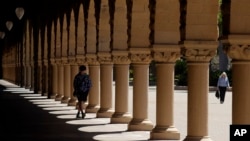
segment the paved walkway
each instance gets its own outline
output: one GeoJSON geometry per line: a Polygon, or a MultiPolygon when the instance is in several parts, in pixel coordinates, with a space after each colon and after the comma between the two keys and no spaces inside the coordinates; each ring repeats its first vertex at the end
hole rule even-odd
{"type": "MultiPolygon", "coordinates": [[[[127,124],[110,124],[110,118],[95,118],[96,114],[87,113],[86,119],[75,119],[75,114],[76,112],[75,107],[66,105],[52,99],[48,99],[40,94],[34,94],[29,90],[17,86],[4,80],[0,80],[0,110],[1,114],[0,119],[0,138],[8,138],[8,140],[43,141],[87,141],[95,140],[118,141],[122,141],[148,140],[149,138],[150,132],[146,131],[127,131],[127,124]]],[[[215,98],[213,91],[209,93],[209,135],[213,141],[229,141],[229,126],[231,123],[231,110],[232,92],[227,92],[224,104],[219,104],[219,100],[215,98]]],[[[181,132],[181,141],[186,137],[187,133],[187,90],[175,90],[174,99],[174,126],[181,132]]],[[[149,113],[148,118],[155,124],[155,87],[149,87],[149,113]]],[[[129,111],[132,115],[132,88],[130,88],[129,99],[129,111]]]]}

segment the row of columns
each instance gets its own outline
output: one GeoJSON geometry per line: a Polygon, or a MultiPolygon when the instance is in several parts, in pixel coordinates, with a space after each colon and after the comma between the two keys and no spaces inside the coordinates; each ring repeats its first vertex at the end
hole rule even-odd
{"type": "MultiPolygon", "coordinates": [[[[125,5],[125,1],[116,1],[120,9],[115,13],[117,17],[124,17],[114,21],[115,25],[117,21],[118,25],[113,27],[118,31],[125,31],[125,35],[123,32],[114,32],[113,45],[114,48],[110,49],[108,43],[98,50],[95,47],[96,43],[95,20],[95,16],[89,16],[89,27],[87,47],[88,51],[84,53],[83,49],[84,43],[80,44],[82,40],[78,40],[75,54],[67,54],[67,44],[73,46],[65,37],[69,34],[64,34],[63,39],[63,46],[61,42],[60,30],[56,29],[55,44],[55,50],[51,49],[51,54],[50,58],[39,58],[43,54],[49,53],[44,50],[38,50],[38,54],[35,55],[34,46],[41,48],[43,41],[40,36],[38,41],[26,40],[24,45],[25,49],[23,62],[19,62],[22,51],[15,48],[6,52],[4,58],[4,78],[12,80],[18,79],[13,75],[19,72],[15,68],[24,70],[24,78],[20,75],[24,81],[24,86],[33,90],[37,87],[39,92],[63,103],[68,103],[68,105],[76,105],[76,100],[72,95],[72,78],[78,71],[78,65],[83,64],[88,65],[89,73],[93,81],[93,87],[90,93],[86,112],[97,113],[97,118],[102,117],[107,117],[111,118],[111,123],[128,123],[128,130],[147,130],[151,131],[151,139],[180,139],[180,132],[174,126],[173,106],[174,82],[174,66],[175,62],[181,55],[186,58],[188,65],[188,131],[185,140],[188,141],[211,140],[208,134],[208,78],[209,62],[216,52],[217,44],[217,26],[218,1],[190,1],[185,5],[180,6],[178,1],[170,1],[160,0],[156,2],[155,19],[163,19],[154,21],[154,39],[150,38],[155,43],[149,43],[148,36],[151,34],[148,25],[152,24],[148,18],[151,12],[140,6],[148,4],[147,0],[140,1],[133,1],[133,6],[130,26],[129,49],[127,43],[127,30],[126,11],[122,6],[125,5]],[[156,126],[147,118],[148,105],[148,71],[149,63],[153,60],[157,62],[156,119],[156,126]],[[128,113],[128,75],[130,64],[133,68],[134,75],[133,86],[133,113],[128,113]],[[185,20],[185,39],[183,36],[184,43],[180,45],[180,34],[179,17],[185,20]],[[113,70],[115,73],[115,101],[114,110],[112,103],[112,76],[113,70]],[[185,15],[180,15],[180,10],[188,9],[185,15]],[[34,60],[32,59],[36,55],[40,56],[34,60]],[[119,46],[126,46],[120,49],[119,46]],[[201,16],[206,18],[200,18],[196,19],[201,16]],[[51,75],[47,75],[50,71],[51,75]]],[[[249,66],[249,44],[247,32],[249,28],[243,29],[245,22],[239,22],[234,18],[242,18],[246,9],[243,0],[239,0],[240,2],[232,2],[231,7],[231,22],[229,27],[231,32],[224,44],[229,44],[226,48],[227,53],[233,60],[233,107],[232,124],[246,124],[250,123],[250,115],[248,110],[250,98],[247,94],[249,90],[248,70],[249,66]]],[[[100,28],[100,37],[106,37],[109,32],[105,32],[106,27],[108,30],[107,21],[107,13],[101,13],[100,28]]],[[[89,13],[93,15],[95,14],[93,1],[91,1],[89,13]]],[[[34,32],[30,30],[24,39],[31,39],[34,32]]],[[[63,34],[67,31],[68,26],[62,24],[63,34]]],[[[77,38],[83,39],[83,32],[78,32],[77,38]]],[[[80,26],[76,29],[83,31],[82,26],[80,26]]],[[[82,19],[77,22],[85,21],[82,19]]]]}
{"type": "MultiPolygon", "coordinates": [[[[195,43],[186,42],[186,48],[181,48],[177,46],[168,46],[167,48],[163,46],[153,46],[152,55],[150,50],[137,49],[131,50],[128,52],[118,52],[114,51],[112,55],[113,62],[104,61],[100,56],[99,61],[86,62],[90,76],[93,82],[93,87],[90,92],[86,112],[97,114],[97,118],[105,117],[106,118],[111,118],[111,123],[128,123],[128,130],[146,130],[151,131],[151,139],[180,139],[180,134],[178,130],[174,125],[174,109],[173,105],[174,89],[174,69],[175,61],[180,58],[181,52],[183,52],[188,61],[188,68],[189,72],[188,83],[188,134],[185,140],[199,140],[203,139],[210,140],[208,133],[208,77],[209,61],[215,53],[216,44],[204,43],[204,49],[197,49],[195,43]],[[149,64],[153,58],[157,62],[156,67],[157,84],[156,95],[156,126],[148,118],[148,74],[149,64]],[[130,65],[133,67],[134,78],[133,83],[133,112],[132,114],[128,112],[129,71],[130,65]],[[115,101],[114,110],[112,103],[113,71],[115,74],[115,101]],[[209,45],[209,49],[205,48],[209,45]]],[[[51,66],[52,70],[43,70],[46,72],[51,71],[51,77],[47,79],[52,82],[52,94],[50,94],[50,98],[52,98],[63,103],[68,103],[68,105],[76,105],[76,99],[73,95],[73,78],[78,72],[78,64],[64,63],[67,61],[60,61],[59,59],[55,59],[51,66]]],[[[30,77],[24,77],[26,85],[33,83],[30,77]]],[[[25,74],[28,76],[32,76],[27,66],[25,74]]],[[[38,85],[46,85],[44,82],[38,85]]],[[[43,95],[50,92],[43,92],[43,95]]],[[[44,67],[48,69],[50,67],[44,67]]]]}

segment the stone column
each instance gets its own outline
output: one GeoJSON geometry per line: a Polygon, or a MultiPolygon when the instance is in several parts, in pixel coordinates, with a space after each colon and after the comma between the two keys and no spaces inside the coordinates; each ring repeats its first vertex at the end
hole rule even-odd
{"type": "Polygon", "coordinates": [[[56,63],[55,65],[55,61],[52,57],[51,59],[52,71],[52,95],[50,97],[51,99],[55,99],[57,94],[58,94],[58,85],[57,87],[58,79],[58,71],[56,63]]]}
{"type": "Polygon", "coordinates": [[[148,99],[149,73],[149,64],[151,61],[150,50],[145,48],[134,48],[130,49],[131,56],[130,58],[132,62],[134,76],[133,85],[133,118],[129,124],[128,126],[128,130],[149,130],[149,131],[153,129],[153,124],[148,118],[148,99]]]}
{"type": "Polygon", "coordinates": [[[25,88],[28,89],[30,89],[31,85],[31,70],[30,63],[29,65],[27,61],[26,65],[27,63],[26,70],[26,84],[25,88]]]}
{"type": "Polygon", "coordinates": [[[30,62],[31,78],[31,83],[30,90],[33,91],[34,91],[34,62],[32,59],[30,62]]]}
{"type": "Polygon", "coordinates": [[[129,81],[129,67],[130,61],[128,57],[128,52],[125,51],[121,52],[117,51],[113,51],[113,60],[115,64],[114,66],[115,68],[115,112],[112,116],[111,121],[111,123],[128,123],[131,121],[132,117],[131,115],[128,111],[128,107],[129,81]]]}
{"type": "Polygon", "coordinates": [[[185,41],[184,43],[185,49],[183,48],[184,57],[187,59],[188,73],[188,122],[187,124],[188,128],[187,134],[188,134],[184,140],[187,141],[211,141],[211,140],[208,134],[208,102],[209,80],[209,62],[216,53],[216,49],[218,45],[218,42],[208,41],[202,41],[198,42],[194,41],[185,41]]]}
{"type": "Polygon", "coordinates": [[[97,60],[97,56],[94,54],[87,54],[86,57],[88,65],[89,74],[92,81],[92,87],[90,91],[89,92],[88,100],[88,104],[86,108],[86,112],[89,113],[97,113],[100,107],[99,105],[100,101],[100,65],[98,61],[97,60]]]}
{"type": "Polygon", "coordinates": [[[43,95],[42,92],[42,78],[43,80],[42,76],[42,72],[43,74],[42,69],[42,61],[40,60],[38,60],[38,64],[37,68],[38,66],[37,71],[38,72],[37,75],[38,73],[37,80],[38,80],[37,82],[38,84],[37,83],[38,89],[38,93],[43,95]]]}
{"type": "Polygon", "coordinates": [[[157,80],[156,93],[156,125],[154,128],[151,133],[151,137],[150,138],[154,140],[179,140],[180,138],[180,134],[178,130],[174,127],[174,66],[176,61],[180,56],[180,47],[177,45],[166,45],[161,47],[156,45],[153,47],[154,51],[154,58],[157,63],[156,66],[156,76],[157,80]]]}
{"type": "Polygon", "coordinates": [[[61,100],[62,103],[68,103],[68,102],[70,98],[71,90],[70,88],[72,84],[70,83],[71,81],[71,74],[70,69],[71,71],[70,64],[68,64],[67,58],[64,58],[63,62],[64,66],[63,64],[64,71],[63,74],[64,72],[63,86],[64,84],[63,89],[64,89],[63,92],[63,96],[61,100]]]}
{"type": "Polygon", "coordinates": [[[58,71],[57,73],[58,77],[57,86],[58,93],[55,99],[57,101],[61,101],[62,98],[64,93],[64,68],[63,63],[62,65],[60,59],[56,59],[58,60],[56,61],[58,66],[56,67],[58,67],[58,71]]]}
{"type": "Polygon", "coordinates": [[[48,61],[46,58],[44,61],[44,76],[43,80],[44,78],[43,85],[43,94],[46,96],[48,96],[49,91],[48,90],[48,78],[49,80],[48,73],[49,69],[48,68],[48,61]]]}
{"type": "Polygon", "coordinates": [[[101,85],[100,92],[100,108],[97,113],[97,117],[100,118],[110,118],[114,112],[112,108],[112,97],[113,91],[112,93],[113,77],[113,64],[111,60],[111,54],[107,53],[98,53],[98,59],[101,64],[100,67],[100,87],[101,85]]]}
{"type": "Polygon", "coordinates": [[[229,35],[228,40],[226,45],[225,43],[225,50],[232,60],[232,79],[233,83],[232,96],[232,125],[238,125],[236,124],[245,125],[249,125],[250,123],[250,110],[249,112],[250,104],[250,96],[248,93],[250,90],[250,86],[249,88],[250,82],[249,70],[250,68],[250,60],[249,43],[250,45],[249,39],[250,35],[229,35]]]}
{"type": "Polygon", "coordinates": [[[74,88],[73,87],[73,83],[75,75],[79,72],[79,66],[76,64],[72,64],[71,67],[71,73],[70,86],[71,88],[70,89],[71,93],[69,102],[68,103],[69,106],[76,106],[77,100],[77,98],[73,96],[74,88]]]}
{"type": "MultiPolygon", "coordinates": [[[[22,80],[23,78],[22,83],[21,87],[25,87],[26,86],[27,78],[27,66],[25,61],[23,61],[22,65],[23,63],[23,68],[22,66],[23,70],[23,77],[22,80]]],[[[23,57],[23,60],[25,60],[25,57],[23,57]]]]}

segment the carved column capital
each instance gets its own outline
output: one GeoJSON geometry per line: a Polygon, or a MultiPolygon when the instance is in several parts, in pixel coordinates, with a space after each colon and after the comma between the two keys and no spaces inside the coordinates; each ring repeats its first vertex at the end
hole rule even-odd
{"type": "Polygon", "coordinates": [[[172,62],[172,63],[176,62],[176,60],[180,58],[180,51],[181,53],[180,46],[178,45],[153,45],[153,57],[156,62],[172,62]]]}
{"type": "Polygon", "coordinates": [[[92,65],[100,65],[100,63],[98,61],[97,55],[95,54],[86,54],[86,60],[87,64],[92,65]]]}
{"type": "Polygon", "coordinates": [[[56,62],[54,58],[50,58],[50,61],[53,66],[54,64],[55,66],[56,62]]]}
{"type": "Polygon", "coordinates": [[[250,61],[250,42],[249,40],[250,36],[248,35],[229,35],[228,39],[222,41],[223,43],[224,49],[228,56],[234,60],[250,61]]]}
{"type": "Polygon", "coordinates": [[[68,56],[68,63],[71,64],[77,64],[76,59],[76,57],[74,56],[68,56]]]}
{"type": "Polygon", "coordinates": [[[37,62],[38,62],[38,65],[42,65],[42,60],[39,59],[37,62]]]}
{"type": "Polygon", "coordinates": [[[68,58],[66,57],[62,57],[61,59],[61,63],[65,65],[66,64],[68,64],[68,58]]]}
{"type": "Polygon", "coordinates": [[[149,64],[152,60],[151,52],[150,48],[131,48],[129,49],[130,55],[130,59],[132,63],[143,64],[149,64]]]}
{"type": "Polygon", "coordinates": [[[107,52],[100,52],[96,55],[98,56],[98,60],[100,64],[113,64],[112,59],[111,53],[107,52]]]}
{"type": "Polygon", "coordinates": [[[86,60],[84,59],[86,59],[84,55],[76,55],[75,60],[77,64],[85,64],[86,62],[86,60]]]}
{"type": "Polygon", "coordinates": [[[218,44],[218,42],[212,41],[185,41],[184,44],[184,46],[181,51],[183,56],[189,61],[194,62],[208,62],[216,55],[218,44]]]}
{"type": "Polygon", "coordinates": [[[61,64],[62,62],[61,58],[55,58],[55,63],[57,64],[61,64]]]}
{"type": "Polygon", "coordinates": [[[43,60],[45,66],[48,66],[48,60],[46,59],[43,60]]]}
{"type": "Polygon", "coordinates": [[[129,54],[128,51],[112,51],[112,59],[115,64],[130,64],[131,62],[129,58],[129,54]]]}

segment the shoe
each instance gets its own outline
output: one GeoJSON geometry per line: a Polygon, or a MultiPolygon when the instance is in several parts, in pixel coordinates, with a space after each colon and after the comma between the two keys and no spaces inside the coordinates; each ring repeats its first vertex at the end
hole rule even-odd
{"type": "Polygon", "coordinates": [[[82,113],[82,119],[84,119],[86,115],[85,113],[82,113]]]}
{"type": "Polygon", "coordinates": [[[77,113],[76,118],[80,118],[80,113],[77,113]]]}

